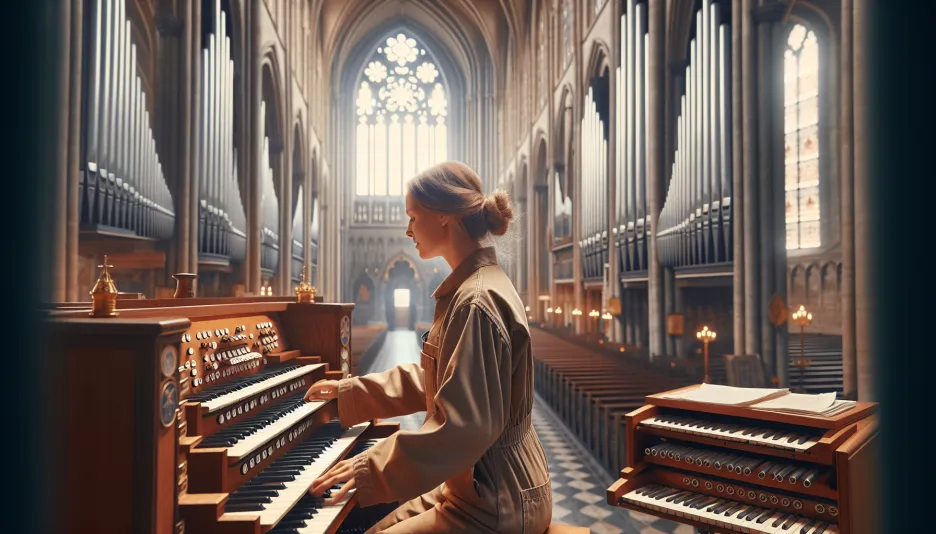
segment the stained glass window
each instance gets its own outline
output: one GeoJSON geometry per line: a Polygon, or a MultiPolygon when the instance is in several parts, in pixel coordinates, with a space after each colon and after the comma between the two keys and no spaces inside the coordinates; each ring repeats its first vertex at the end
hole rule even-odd
{"type": "Polygon", "coordinates": [[[819,51],[816,36],[812,31],[801,25],[795,25],[788,36],[784,65],[784,79],[785,185],[786,246],[787,250],[814,248],[821,245],[819,184],[821,179],[819,149],[819,51]]]}
{"type": "MultiPolygon", "coordinates": [[[[405,182],[424,168],[447,159],[447,90],[441,73],[424,46],[413,37],[403,32],[398,32],[381,43],[367,63],[357,86],[355,105],[357,119],[356,134],[356,172],[355,191],[357,196],[403,196],[405,182]]],[[[375,218],[383,218],[383,212],[375,213],[375,218]]]]}
{"type": "Polygon", "coordinates": [[[572,0],[562,0],[562,49],[563,67],[568,66],[572,58],[573,50],[573,32],[574,12],[572,0]]]}

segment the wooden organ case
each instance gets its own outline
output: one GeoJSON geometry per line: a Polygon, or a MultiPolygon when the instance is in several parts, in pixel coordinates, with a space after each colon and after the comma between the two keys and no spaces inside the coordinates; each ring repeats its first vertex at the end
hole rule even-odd
{"type": "Polygon", "coordinates": [[[142,534],[280,532],[282,524],[299,525],[298,533],[337,532],[357,502],[352,493],[342,504],[327,506],[307,492],[314,478],[342,459],[351,456],[393,433],[399,425],[373,421],[344,430],[337,422],[337,402],[303,402],[304,394],[317,379],[345,377],[350,373],[351,304],[296,303],[294,299],[270,298],[133,300],[119,301],[117,318],[91,318],[85,308],[59,308],[48,312],[53,374],[49,386],[60,424],[48,431],[65,452],[58,465],[62,474],[58,497],[63,504],[58,533],[108,532],[142,534]]]}
{"type": "Polygon", "coordinates": [[[620,473],[620,478],[607,491],[607,503],[694,526],[704,532],[827,534],[877,534],[876,467],[878,450],[876,404],[860,402],[844,412],[826,418],[704,403],[664,397],[699,386],[684,388],[647,397],[647,404],[626,416],[626,447],[627,465],[620,473]]]}

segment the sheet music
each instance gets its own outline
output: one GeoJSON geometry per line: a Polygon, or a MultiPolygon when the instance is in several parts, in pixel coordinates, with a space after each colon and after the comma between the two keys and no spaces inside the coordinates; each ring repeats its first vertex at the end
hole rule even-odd
{"type": "Polygon", "coordinates": [[[665,398],[732,406],[748,406],[754,403],[761,402],[788,393],[789,389],[753,388],[745,388],[703,383],[700,387],[663,396],[665,398]]]}
{"type": "Polygon", "coordinates": [[[761,409],[791,411],[816,414],[820,414],[827,410],[832,406],[836,399],[836,393],[807,394],[790,393],[781,397],[768,400],[752,405],[752,408],[761,409]]]}

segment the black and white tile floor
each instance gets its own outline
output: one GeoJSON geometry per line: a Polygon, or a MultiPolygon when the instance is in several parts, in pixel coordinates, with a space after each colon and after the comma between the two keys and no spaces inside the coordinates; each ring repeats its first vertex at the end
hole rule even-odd
{"type": "MultiPolygon", "coordinates": [[[[546,453],[549,464],[553,498],[553,523],[587,527],[595,534],[692,534],[696,531],[691,527],[660,519],[653,516],[609,506],[605,501],[605,491],[613,482],[610,476],[601,469],[592,457],[545,402],[537,397],[533,412],[533,424],[546,453]]],[[[393,330],[387,333],[384,345],[366,372],[380,372],[396,365],[418,361],[419,350],[418,340],[413,332],[393,330]]],[[[420,413],[392,419],[401,423],[401,429],[414,431],[420,429],[425,413],[420,413]]]]}

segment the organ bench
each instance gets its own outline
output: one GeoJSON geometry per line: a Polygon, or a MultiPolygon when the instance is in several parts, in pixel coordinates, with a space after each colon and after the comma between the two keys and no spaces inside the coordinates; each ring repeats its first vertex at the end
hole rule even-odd
{"type": "Polygon", "coordinates": [[[53,393],[46,405],[48,420],[59,422],[47,430],[66,453],[49,461],[49,467],[62,474],[56,497],[65,506],[59,515],[57,533],[110,532],[141,534],[215,533],[248,534],[276,533],[289,525],[302,533],[338,532],[347,515],[357,513],[353,492],[342,504],[327,506],[306,491],[314,479],[333,464],[368,447],[397,430],[399,425],[372,421],[345,430],[337,423],[337,402],[303,402],[303,394],[320,378],[340,378],[350,373],[351,304],[296,303],[294,298],[245,298],[141,300],[117,301],[117,318],[92,318],[82,305],[61,306],[45,311],[51,347],[47,388],[53,393]]]}
{"type": "Polygon", "coordinates": [[[876,403],[859,402],[844,412],[824,417],[722,405],[672,398],[674,394],[700,387],[696,385],[646,397],[646,404],[626,415],[626,466],[607,492],[607,503],[688,524],[707,532],[810,534],[873,534],[877,532],[876,465],[879,447],[876,403]]]}

